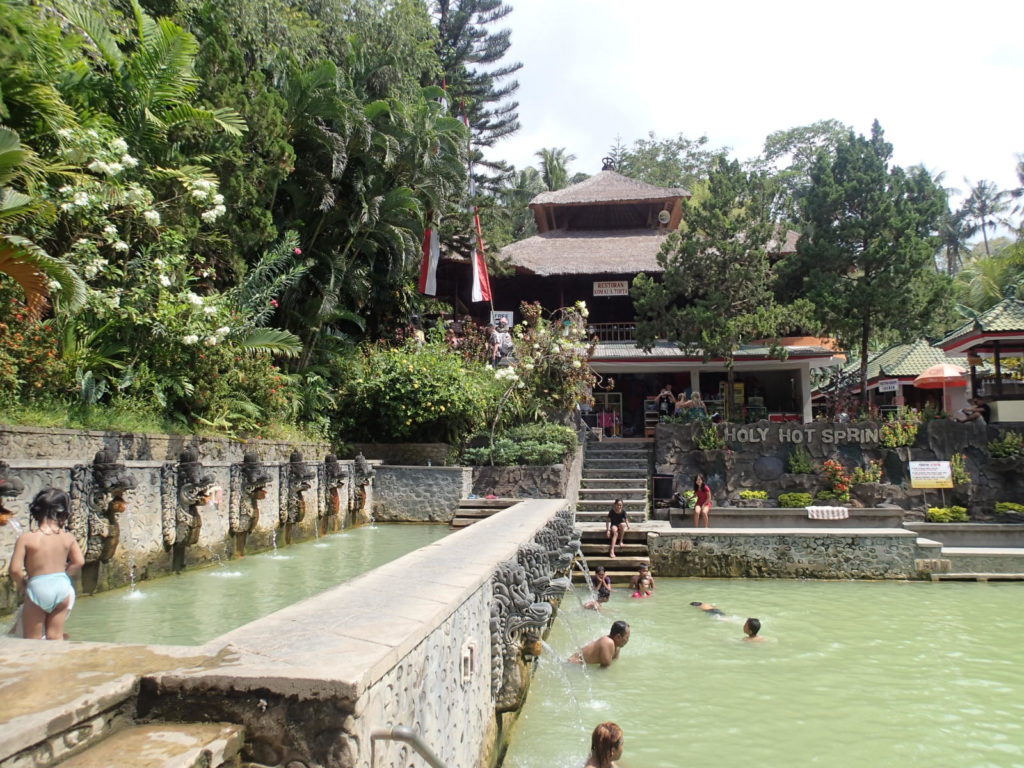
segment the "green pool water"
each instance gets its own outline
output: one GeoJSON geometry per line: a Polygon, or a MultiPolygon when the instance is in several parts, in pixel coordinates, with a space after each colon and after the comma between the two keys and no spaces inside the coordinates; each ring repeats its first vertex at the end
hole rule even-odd
{"type": "Polygon", "coordinates": [[[263,553],[140,583],[134,592],[122,589],[79,598],[66,628],[74,640],[196,645],[334,586],[437,540],[451,532],[447,526],[423,524],[382,524],[357,528],[280,549],[277,554],[263,553]]]}
{"type": "Polygon", "coordinates": [[[823,766],[846,768],[1004,768],[1024,766],[1024,584],[898,583],[660,579],[655,598],[634,601],[617,589],[602,615],[583,610],[568,596],[548,641],[555,653],[542,660],[502,768],[579,768],[588,753],[592,727],[609,719],[624,727],[625,745],[621,768],[699,768],[704,767],[791,768],[823,766]],[[611,668],[581,668],[560,662],[578,645],[605,633],[616,618],[632,624],[631,640],[611,668]],[[761,618],[765,643],[743,643],[742,622],[748,616],[761,618]],[[730,616],[716,620],[689,606],[691,599],[713,602],[730,616]]]}

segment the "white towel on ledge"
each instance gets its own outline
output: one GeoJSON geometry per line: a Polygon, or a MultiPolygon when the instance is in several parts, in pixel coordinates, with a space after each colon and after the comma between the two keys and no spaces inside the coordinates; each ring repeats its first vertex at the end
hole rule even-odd
{"type": "Polygon", "coordinates": [[[849,514],[848,509],[844,507],[824,506],[807,506],[808,519],[823,520],[828,520],[849,519],[849,514]]]}

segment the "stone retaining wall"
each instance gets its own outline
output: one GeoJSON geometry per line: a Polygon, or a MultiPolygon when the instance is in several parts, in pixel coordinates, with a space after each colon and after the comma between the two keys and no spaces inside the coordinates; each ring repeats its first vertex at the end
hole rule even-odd
{"type": "Polygon", "coordinates": [[[369,443],[353,443],[352,452],[347,458],[354,458],[356,453],[361,452],[366,459],[378,461],[388,465],[415,466],[446,466],[451,447],[448,443],[391,443],[387,444],[369,443]]]}
{"type": "Polygon", "coordinates": [[[916,535],[911,531],[875,529],[851,530],[840,535],[833,531],[826,535],[804,530],[780,530],[765,532],[752,530],[724,533],[708,529],[660,532],[648,536],[652,569],[658,576],[754,578],[895,579],[920,578],[916,561],[923,556],[916,546],[916,535]]]}
{"type": "MultiPolygon", "coordinates": [[[[257,502],[259,515],[244,544],[248,552],[284,545],[286,534],[299,541],[314,536],[319,521],[336,501],[328,496],[327,466],[323,462],[330,448],[325,444],[294,445],[272,441],[242,442],[220,438],[128,434],[3,426],[0,430],[0,461],[7,463],[6,474],[21,481],[25,487],[17,496],[3,500],[21,531],[29,528],[28,506],[35,493],[47,486],[69,491],[72,497],[72,528],[87,554],[87,565],[75,588],[81,593],[106,590],[193,565],[231,557],[239,543],[229,530],[245,499],[240,468],[246,451],[259,455],[266,480],[265,498],[257,502]],[[94,458],[102,450],[111,450],[135,487],[123,494],[126,510],[111,513],[110,496],[100,495],[94,458]],[[209,479],[209,503],[190,507],[180,494],[186,490],[179,475],[181,453],[188,449],[198,452],[199,474],[209,479]],[[302,452],[302,465],[310,487],[302,493],[304,517],[290,525],[285,524],[290,503],[289,458],[296,447],[302,452]],[[194,541],[183,545],[177,528],[184,516],[194,541]],[[90,561],[89,549],[105,551],[90,561]]],[[[332,482],[338,490],[338,526],[365,521],[369,507],[363,508],[353,462],[339,462],[342,476],[332,482]]],[[[6,571],[18,532],[14,524],[0,525],[0,615],[14,611],[18,601],[6,571]]]]}
{"type": "Polygon", "coordinates": [[[469,495],[472,487],[472,469],[468,467],[391,466],[385,464],[377,467],[376,472],[373,509],[374,519],[378,521],[401,522],[450,522],[457,510],[459,500],[469,495]]]}
{"type": "Polygon", "coordinates": [[[578,496],[579,480],[582,475],[583,449],[579,447],[566,463],[541,466],[509,466],[501,467],[473,466],[472,492],[482,497],[491,494],[502,498],[565,498],[574,505],[578,496]]]}

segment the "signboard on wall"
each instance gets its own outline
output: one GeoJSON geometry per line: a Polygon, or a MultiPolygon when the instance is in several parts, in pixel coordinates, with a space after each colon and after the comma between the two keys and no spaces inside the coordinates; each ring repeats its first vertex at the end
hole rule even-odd
{"type": "Polygon", "coordinates": [[[490,323],[496,326],[499,318],[505,318],[510,326],[514,325],[514,311],[500,311],[492,310],[490,314],[490,323]]]}
{"type": "Polygon", "coordinates": [[[899,388],[899,381],[895,379],[887,380],[879,381],[877,391],[880,393],[896,392],[899,388]]]}
{"type": "Polygon", "coordinates": [[[954,488],[953,484],[950,461],[910,461],[909,466],[912,488],[954,488]]]}
{"type": "Polygon", "coordinates": [[[604,296],[629,296],[629,285],[627,280],[620,281],[595,281],[593,284],[593,296],[597,297],[604,296]]]}

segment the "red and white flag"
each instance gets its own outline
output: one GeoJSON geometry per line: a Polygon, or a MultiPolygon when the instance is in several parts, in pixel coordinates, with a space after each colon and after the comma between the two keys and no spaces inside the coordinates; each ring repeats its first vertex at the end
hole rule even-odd
{"type": "Polygon", "coordinates": [[[422,247],[423,254],[418,289],[421,294],[437,296],[437,271],[439,260],[439,239],[436,231],[432,226],[425,229],[422,247]]]}
{"type": "Polygon", "coordinates": [[[472,289],[471,300],[474,302],[491,301],[492,297],[487,268],[479,216],[478,212],[474,215],[476,231],[476,240],[473,257],[472,272],[472,289]]]}

